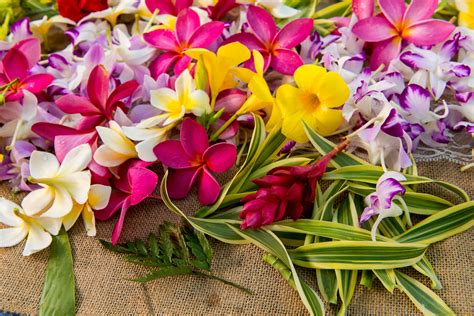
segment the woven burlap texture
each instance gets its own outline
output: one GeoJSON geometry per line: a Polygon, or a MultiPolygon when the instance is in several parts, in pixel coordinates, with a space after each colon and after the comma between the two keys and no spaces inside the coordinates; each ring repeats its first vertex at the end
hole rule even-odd
{"type": "MultiPolygon", "coordinates": [[[[218,282],[192,276],[174,277],[143,284],[136,283],[126,280],[145,274],[147,269],[123,261],[121,257],[104,249],[98,242],[98,238],[109,239],[116,219],[97,225],[97,238],[86,237],[82,224],[77,225],[69,232],[73,250],[76,282],[77,308],[78,315],[117,315],[132,314],[141,315],[164,314],[182,315],[193,314],[254,314],[303,315],[307,313],[297,294],[280,276],[274,269],[263,263],[262,258],[263,252],[253,245],[235,246],[212,241],[215,252],[213,267],[214,273],[251,289],[256,294],[250,295],[218,282]]],[[[427,254],[443,285],[443,289],[437,292],[458,315],[472,314],[473,284],[472,229],[431,247],[427,254]]],[[[36,314],[47,260],[48,250],[28,257],[21,257],[22,245],[8,249],[0,249],[0,310],[31,314],[36,314]]],[[[408,298],[396,289],[391,295],[376,280],[372,289],[358,286],[348,311],[349,315],[416,315],[420,314],[408,298]]],[[[157,232],[158,225],[165,220],[172,221],[180,220],[157,201],[146,201],[128,212],[121,241],[147,237],[150,232],[157,232]]],[[[454,183],[465,189],[472,198],[474,194],[473,170],[461,173],[458,165],[442,161],[419,164],[419,174],[454,183]]],[[[187,200],[180,203],[180,207],[189,211],[196,210],[196,201],[187,200]]],[[[0,195],[13,199],[8,188],[2,185],[0,195]]],[[[314,273],[306,272],[302,274],[310,283],[314,283],[314,273]]],[[[430,281],[416,273],[410,273],[427,285],[430,281]]],[[[327,306],[328,314],[335,314],[338,306],[327,306]]],[[[428,188],[432,193],[443,194],[432,188],[428,188]]]]}

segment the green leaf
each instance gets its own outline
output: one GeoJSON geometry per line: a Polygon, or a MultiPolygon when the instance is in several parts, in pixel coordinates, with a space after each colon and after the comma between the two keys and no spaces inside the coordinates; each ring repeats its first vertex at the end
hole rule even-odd
{"type": "Polygon", "coordinates": [[[396,287],[395,270],[393,269],[388,269],[384,270],[372,270],[375,275],[386,289],[391,293],[393,293],[393,291],[396,287]]]}
{"type": "Polygon", "coordinates": [[[157,238],[154,234],[150,234],[148,238],[148,243],[150,251],[150,255],[156,258],[160,257],[159,256],[159,247],[157,238]]]}
{"type": "Polygon", "coordinates": [[[399,289],[406,293],[408,296],[417,307],[421,311],[426,315],[456,315],[436,294],[427,287],[418,281],[414,279],[399,271],[395,271],[396,278],[399,289]]]}
{"type": "Polygon", "coordinates": [[[110,242],[100,239],[99,242],[107,249],[114,252],[119,253],[135,253],[135,252],[122,245],[123,244],[114,245],[110,242]]]}
{"type": "Polygon", "coordinates": [[[420,244],[400,244],[392,242],[356,241],[333,241],[307,245],[288,251],[293,262],[297,265],[308,268],[327,269],[344,269],[353,270],[376,269],[388,269],[409,266],[417,262],[422,258],[427,246],[420,244]]]}
{"type": "Polygon", "coordinates": [[[431,282],[431,287],[434,289],[441,289],[442,287],[441,283],[436,274],[432,266],[426,257],[423,258],[413,266],[417,271],[430,278],[431,282]]]}
{"type": "Polygon", "coordinates": [[[75,287],[72,252],[67,233],[63,227],[58,235],[54,236],[50,247],[50,251],[43,289],[39,307],[39,315],[43,315],[47,316],[52,315],[75,315],[75,287]]]}
{"type": "Polygon", "coordinates": [[[474,222],[474,201],[470,201],[454,206],[439,212],[429,217],[418,223],[408,230],[395,238],[399,242],[413,242],[425,244],[431,244],[440,241],[471,228],[474,222]]]}

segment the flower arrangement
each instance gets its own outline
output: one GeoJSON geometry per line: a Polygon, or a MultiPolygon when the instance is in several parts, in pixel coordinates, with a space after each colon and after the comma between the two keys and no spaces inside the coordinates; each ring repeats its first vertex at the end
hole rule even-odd
{"type": "MultiPolygon", "coordinates": [[[[218,280],[248,291],[211,273],[212,252],[205,236],[233,244],[252,243],[269,253],[263,259],[278,270],[299,295],[311,315],[324,315],[323,299],[331,303],[341,300],[340,314],[344,314],[359,281],[368,288],[377,278],[390,293],[396,288],[406,293],[419,309],[430,314],[454,314],[432,289],[399,270],[410,266],[431,279],[433,290],[442,286],[424,252],[432,244],[471,228],[474,220],[474,203],[462,187],[418,175],[413,155],[421,144],[436,148],[450,143],[455,134],[474,134],[474,54],[473,5],[468,1],[413,0],[408,4],[401,0],[344,0],[320,9],[316,1],[170,0],[80,1],[20,1],[8,6],[0,5],[3,21],[0,46],[0,133],[1,153],[0,176],[15,192],[24,192],[20,203],[0,198],[0,247],[13,247],[25,240],[23,256],[52,248],[39,310],[40,314],[75,314],[73,260],[66,232],[82,217],[86,235],[95,237],[97,221],[116,220],[110,241],[100,241],[107,249],[126,254],[126,260],[156,269],[136,281],[143,282],[179,274],[194,274],[218,280]],[[153,199],[184,219],[184,225],[162,224],[159,236],[152,234],[146,242],[121,243],[121,230],[127,223],[127,210],[147,199],[153,199]],[[418,183],[438,185],[458,197],[456,202],[418,191],[418,183]],[[173,201],[188,198],[195,189],[201,209],[183,212],[173,201]],[[297,275],[296,266],[316,270],[318,292],[297,275]],[[226,173],[231,179],[224,184],[218,174],[226,173]],[[31,18],[46,9],[48,17],[31,18]]],[[[472,163],[461,168],[468,173],[472,163]]]]}

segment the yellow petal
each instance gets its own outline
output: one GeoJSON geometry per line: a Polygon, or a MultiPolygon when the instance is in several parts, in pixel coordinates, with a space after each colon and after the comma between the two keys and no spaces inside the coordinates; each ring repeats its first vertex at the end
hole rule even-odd
{"type": "Polygon", "coordinates": [[[82,204],[75,204],[70,212],[62,219],[64,227],[65,227],[66,231],[70,230],[76,222],[82,212],[84,205],[82,204]]]}
{"type": "Polygon", "coordinates": [[[266,102],[273,102],[273,97],[268,86],[266,81],[264,78],[257,75],[254,75],[251,79],[248,85],[250,91],[258,97],[261,101],[266,102]]]}
{"type": "Polygon", "coordinates": [[[303,123],[304,112],[297,112],[288,117],[283,116],[282,128],[282,132],[286,137],[299,143],[305,143],[308,139],[304,130],[303,123]]]}
{"type": "Polygon", "coordinates": [[[91,185],[90,190],[88,196],[88,203],[92,208],[96,210],[100,210],[104,208],[108,205],[111,193],[111,188],[112,187],[98,184],[93,184],[95,185],[91,185]]]}
{"type": "Polygon", "coordinates": [[[299,88],[303,89],[307,91],[316,92],[315,89],[321,81],[324,76],[327,72],[325,68],[319,66],[313,65],[302,65],[295,71],[294,78],[299,88]]]}
{"type": "Polygon", "coordinates": [[[281,110],[280,109],[277,102],[274,102],[272,107],[270,117],[266,125],[266,130],[269,131],[270,131],[277,126],[281,124],[282,120],[281,110]]]}
{"type": "Polygon", "coordinates": [[[218,49],[217,53],[217,57],[220,63],[225,64],[231,66],[236,66],[246,61],[250,58],[250,52],[248,48],[244,45],[238,42],[234,42],[222,46],[218,49]]]}
{"type": "Polygon", "coordinates": [[[283,118],[289,117],[298,112],[302,112],[303,106],[301,103],[302,96],[301,90],[293,86],[288,84],[284,84],[277,89],[276,96],[277,101],[280,103],[280,107],[282,114],[283,118]]]}
{"type": "Polygon", "coordinates": [[[255,50],[253,50],[252,53],[254,61],[254,65],[258,75],[262,77],[263,77],[264,63],[264,59],[262,55],[259,51],[255,50]]]}
{"type": "Polygon", "coordinates": [[[89,205],[86,204],[86,205],[83,210],[82,214],[84,225],[86,229],[87,233],[87,235],[92,237],[96,235],[95,221],[95,217],[93,212],[89,205]]]}
{"type": "Polygon", "coordinates": [[[309,125],[314,129],[323,136],[326,136],[334,132],[341,126],[344,121],[342,111],[333,109],[327,108],[323,106],[319,106],[316,111],[314,117],[316,121],[315,126],[309,125]]]}
{"type": "Polygon", "coordinates": [[[326,107],[331,108],[338,107],[342,105],[346,102],[350,95],[350,91],[347,85],[344,81],[342,77],[338,74],[334,72],[329,72],[323,76],[317,85],[316,93],[319,99],[320,103],[326,107]]]}

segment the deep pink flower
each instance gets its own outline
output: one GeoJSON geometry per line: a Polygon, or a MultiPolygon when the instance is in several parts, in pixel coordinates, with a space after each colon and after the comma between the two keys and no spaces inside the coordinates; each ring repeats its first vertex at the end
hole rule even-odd
{"type": "Polygon", "coordinates": [[[174,64],[174,73],[178,75],[187,68],[191,61],[190,57],[184,54],[187,49],[194,48],[207,48],[217,40],[221,35],[224,28],[224,23],[213,21],[200,25],[200,19],[197,13],[191,9],[185,9],[179,13],[176,21],[175,32],[168,29],[159,29],[143,34],[145,41],[155,47],[165,51],[151,63],[150,68],[151,73],[154,78],[167,71],[170,66],[174,64]]]}
{"type": "Polygon", "coordinates": [[[16,43],[8,52],[0,63],[0,86],[5,86],[1,89],[0,93],[9,87],[4,95],[6,101],[13,101],[21,99],[23,96],[23,90],[27,90],[35,94],[47,88],[53,80],[55,78],[48,74],[31,74],[30,72],[31,68],[37,64],[40,59],[41,49],[39,40],[35,38],[30,38],[16,43]],[[12,84],[9,86],[5,85],[12,84]]]}
{"type": "Polygon", "coordinates": [[[99,220],[104,221],[109,219],[120,210],[120,216],[114,228],[112,236],[112,242],[114,245],[118,242],[123,226],[126,214],[130,206],[137,205],[153,193],[158,182],[158,177],[156,173],[146,168],[149,164],[145,162],[137,160],[131,160],[121,166],[118,171],[118,177],[114,178],[113,185],[114,190],[111,195],[109,203],[107,207],[99,211],[95,211],[95,217],[99,220]]]}
{"type": "MultiPolygon", "coordinates": [[[[297,68],[303,65],[303,61],[299,55],[293,49],[307,38],[311,33],[313,26],[313,19],[307,18],[297,19],[287,24],[279,31],[273,17],[265,10],[256,6],[250,5],[247,12],[247,20],[253,33],[241,33],[233,35],[226,40],[226,43],[233,42],[239,42],[245,45],[251,50],[255,49],[261,52],[264,58],[265,64],[265,70],[270,66],[275,70],[283,74],[292,75],[297,68]]],[[[246,62],[246,66],[251,66],[252,60],[246,62]]]]}
{"type": "Polygon", "coordinates": [[[192,6],[193,4],[193,0],[146,0],[145,2],[147,7],[152,13],[156,10],[158,10],[158,14],[166,14],[176,16],[183,10],[192,6]]]}
{"type": "Polygon", "coordinates": [[[235,163],[237,154],[235,145],[227,143],[218,143],[210,146],[208,140],[208,136],[204,127],[192,119],[184,119],[180,133],[180,140],[169,140],[161,143],[156,146],[154,152],[162,164],[174,170],[170,174],[167,185],[168,190],[171,198],[180,199],[186,197],[195,182],[199,182],[198,196],[201,204],[208,205],[215,202],[220,193],[220,186],[211,173],[212,172],[220,173],[230,169],[235,163]]]}
{"type": "Polygon", "coordinates": [[[252,181],[260,187],[256,193],[248,195],[241,201],[245,203],[240,216],[243,220],[241,224],[241,229],[246,229],[250,227],[256,229],[264,225],[268,225],[274,222],[290,217],[295,221],[302,216],[305,210],[312,209],[316,191],[317,180],[323,176],[328,164],[333,157],[347,146],[347,142],[343,142],[315,163],[307,166],[291,166],[279,167],[272,170],[265,176],[252,181]]]}
{"type": "MultiPolygon", "coordinates": [[[[413,0],[407,8],[404,0],[379,0],[379,4],[382,14],[378,16],[370,17],[365,18],[359,21],[353,26],[352,31],[359,37],[365,41],[370,42],[374,42],[375,47],[371,59],[371,67],[376,70],[382,63],[387,67],[391,60],[395,59],[400,53],[403,40],[416,45],[434,45],[446,40],[455,28],[453,24],[445,21],[430,19],[436,10],[438,2],[437,0],[413,0]]],[[[366,11],[362,10],[357,11],[361,16],[365,16],[371,9],[366,11]]]]}

